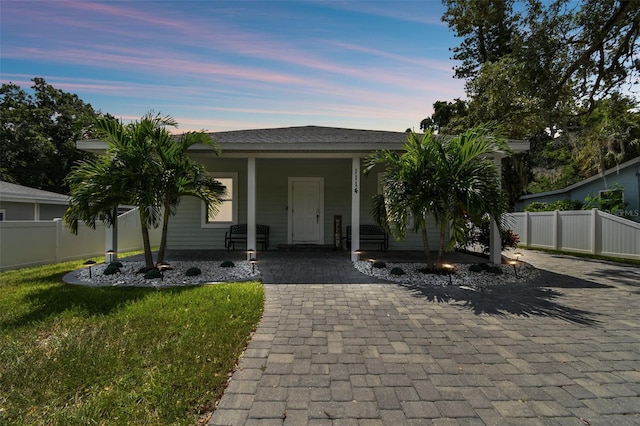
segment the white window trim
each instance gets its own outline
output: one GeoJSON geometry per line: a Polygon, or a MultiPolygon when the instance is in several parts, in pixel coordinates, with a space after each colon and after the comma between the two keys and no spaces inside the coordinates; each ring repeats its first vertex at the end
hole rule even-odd
{"type": "Polygon", "coordinates": [[[0,209],[0,221],[5,221],[6,219],[6,209],[0,209]]]}
{"type": "Polygon", "coordinates": [[[201,200],[201,228],[225,228],[238,223],[238,206],[239,202],[238,197],[238,172],[217,172],[208,174],[214,178],[232,178],[233,182],[232,205],[232,221],[218,222],[208,222],[208,210],[205,202],[201,200]]]}

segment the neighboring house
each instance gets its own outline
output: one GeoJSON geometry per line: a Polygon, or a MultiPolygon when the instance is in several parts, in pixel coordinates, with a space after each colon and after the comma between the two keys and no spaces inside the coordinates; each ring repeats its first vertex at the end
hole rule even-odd
{"type": "Polygon", "coordinates": [[[38,221],[51,220],[62,217],[67,209],[69,200],[69,196],[41,190],[1,181],[0,182],[0,220],[13,221],[38,221]]]}
{"type": "MultiPolygon", "coordinates": [[[[224,249],[225,233],[232,224],[248,224],[248,248],[256,248],[255,224],[268,225],[270,230],[269,248],[297,244],[339,247],[345,249],[346,226],[353,228],[352,260],[356,258],[355,250],[359,249],[359,225],[375,223],[369,214],[371,197],[378,192],[381,168],[364,177],[362,173],[363,159],[373,151],[382,149],[401,150],[407,136],[404,132],[379,131],[310,126],[297,127],[231,131],[211,133],[211,137],[220,144],[222,154],[218,157],[205,145],[191,147],[192,157],[206,166],[207,170],[227,187],[228,191],[218,215],[209,214],[205,205],[197,199],[188,197],[182,199],[176,215],[171,218],[167,243],[171,249],[224,249]]],[[[421,235],[409,233],[405,241],[389,241],[389,250],[419,250],[423,248],[421,235]]],[[[95,152],[104,152],[106,145],[103,141],[90,140],[77,143],[80,149],[95,152]]],[[[525,142],[514,142],[509,144],[514,152],[528,151],[529,144],[525,142]]],[[[428,233],[433,250],[437,247],[438,234],[435,227],[428,233]]],[[[376,248],[365,244],[361,249],[376,248]]]]}
{"type": "Polygon", "coordinates": [[[562,189],[558,190],[522,196],[516,204],[516,211],[522,211],[530,204],[534,202],[540,202],[547,203],[562,200],[584,201],[587,196],[592,195],[596,195],[610,191],[617,191],[616,186],[622,187],[622,194],[614,194],[617,196],[622,196],[622,200],[627,203],[626,212],[611,212],[609,213],[629,216],[638,218],[640,215],[640,157],[638,157],[607,170],[602,174],[597,175],[562,189]]]}

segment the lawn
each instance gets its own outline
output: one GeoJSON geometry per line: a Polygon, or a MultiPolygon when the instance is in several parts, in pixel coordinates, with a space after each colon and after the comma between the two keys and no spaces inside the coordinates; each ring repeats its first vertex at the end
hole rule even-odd
{"type": "Polygon", "coordinates": [[[63,274],[82,266],[82,260],[0,273],[0,424],[45,424],[68,425],[108,424],[165,425],[193,425],[210,413],[224,390],[230,373],[261,318],[264,302],[263,287],[256,282],[173,288],[160,291],[148,288],[110,287],[94,288],[63,284],[63,274]]]}

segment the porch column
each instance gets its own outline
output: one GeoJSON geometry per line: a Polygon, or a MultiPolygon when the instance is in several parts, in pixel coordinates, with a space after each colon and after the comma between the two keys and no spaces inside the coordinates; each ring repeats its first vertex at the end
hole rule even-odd
{"type": "Polygon", "coordinates": [[[351,218],[351,260],[354,262],[360,259],[356,251],[360,249],[360,237],[359,233],[360,217],[360,181],[361,177],[360,162],[360,157],[352,157],[352,174],[351,193],[352,197],[351,218]]]}
{"type": "MultiPolygon", "coordinates": [[[[502,252],[501,243],[501,236],[499,231],[498,222],[502,218],[493,218],[492,216],[490,227],[490,240],[489,244],[490,252],[490,262],[491,262],[497,265],[500,265],[502,261],[501,250],[502,252]]],[[[499,176],[501,180],[501,157],[495,158],[495,156],[493,160],[496,168],[498,172],[498,176],[499,176]]]]}
{"type": "MultiPolygon", "coordinates": [[[[255,164],[256,160],[255,157],[249,157],[247,165],[247,242],[247,250],[252,249],[254,250],[253,258],[257,258],[256,233],[256,173],[255,164]]],[[[250,260],[251,254],[247,252],[247,260],[250,260]]]]}

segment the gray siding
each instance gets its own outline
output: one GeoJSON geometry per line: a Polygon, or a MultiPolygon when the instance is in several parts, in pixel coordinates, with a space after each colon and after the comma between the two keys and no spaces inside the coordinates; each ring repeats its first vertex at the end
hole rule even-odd
{"type": "Polygon", "coordinates": [[[68,207],[64,205],[54,205],[40,204],[40,220],[52,220],[56,218],[62,218],[65,213],[68,207]]]}
{"type": "MultiPolygon", "coordinates": [[[[287,243],[288,219],[288,177],[324,177],[324,244],[333,244],[333,223],[335,215],[342,215],[342,234],[346,236],[346,226],[351,223],[351,159],[273,159],[257,158],[256,163],[257,189],[256,210],[256,222],[270,227],[270,249],[275,249],[277,245],[287,243]]],[[[226,228],[201,228],[201,201],[191,197],[185,197],[181,202],[177,214],[171,218],[169,223],[168,244],[170,249],[223,249],[226,228]]],[[[205,158],[197,158],[212,172],[238,172],[239,223],[246,223],[247,219],[247,159],[205,158]]],[[[373,171],[370,175],[361,179],[361,202],[360,221],[364,224],[374,223],[369,214],[371,197],[377,192],[377,173],[373,171]]],[[[405,241],[399,242],[390,237],[390,249],[422,250],[422,236],[410,232],[405,241]]],[[[438,231],[434,227],[429,233],[432,251],[436,249],[438,231]]]]}
{"type": "Polygon", "coordinates": [[[0,209],[5,209],[6,211],[4,219],[8,221],[17,221],[34,220],[34,205],[31,203],[24,203],[10,202],[0,201],[0,209]]]}
{"type": "MultiPolygon", "coordinates": [[[[577,184],[575,184],[561,190],[529,195],[522,198],[515,205],[517,211],[522,211],[530,204],[534,202],[541,202],[548,203],[566,199],[577,201],[583,201],[589,195],[597,195],[599,191],[605,190],[605,179],[601,177],[596,178],[591,178],[577,184]]],[[[629,210],[636,213],[631,215],[638,216],[638,210],[640,210],[640,170],[638,162],[630,161],[626,167],[619,168],[619,170],[609,171],[606,177],[606,184],[609,188],[616,184],[620,184],[624,189],[624,200],[629,203],[629,210]]]]}

